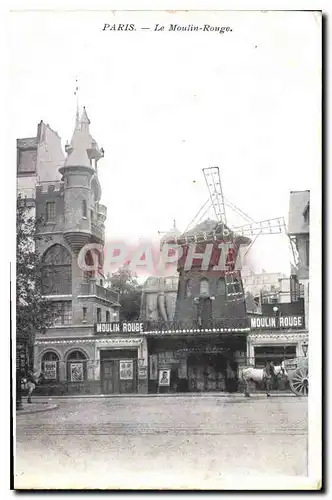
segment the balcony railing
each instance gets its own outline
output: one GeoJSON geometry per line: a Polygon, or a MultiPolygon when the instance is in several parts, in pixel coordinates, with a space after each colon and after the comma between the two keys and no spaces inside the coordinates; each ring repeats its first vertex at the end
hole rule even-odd
{"type": "Polygon", "coordinates": [[[105,205],[98,203],[97,206],[97,213],[105,217],[107,216],[107,207],[105,205]]]}
{"type": "Polygon", "coordinates": [[[98,297],[113,303],[118,303],[119,299],[119,297],[118,293],[111,289],[102,287],[103,286],[98,285],[94,282],[91,282],[87,283],[82,283],[81,286],[81,295],[90,295],[98,297]]]}

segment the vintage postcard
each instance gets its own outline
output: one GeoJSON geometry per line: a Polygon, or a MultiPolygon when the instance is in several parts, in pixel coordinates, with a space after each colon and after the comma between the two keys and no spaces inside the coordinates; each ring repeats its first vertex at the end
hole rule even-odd
{"type": "Polygon", "coordinates": [[[16,261],[11,278],[16,285],[16,305],[13,309],[14,447],[13,489],[215,490],[318,490],[322,488],[321,449],[321,156],[322,16],[320,11],[113,11],[92,10],[12,11],[10,15],[10,75],[12,132],[15,136],[16,208],[16,261]]]}

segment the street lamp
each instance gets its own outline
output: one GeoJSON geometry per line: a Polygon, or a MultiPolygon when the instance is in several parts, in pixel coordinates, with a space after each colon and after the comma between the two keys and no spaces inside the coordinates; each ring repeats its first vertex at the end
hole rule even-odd
{"type": "Polygon", "coordinates": [[[302,350],[305,357],[307,357],[308,349],[308,343],[305,341],[302,345],[302,350]]]}

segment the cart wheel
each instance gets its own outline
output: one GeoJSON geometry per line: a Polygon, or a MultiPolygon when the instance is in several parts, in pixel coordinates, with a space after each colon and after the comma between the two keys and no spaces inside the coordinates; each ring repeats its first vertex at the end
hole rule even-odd
{"type": "Polygon", "coordinates": [[[290,381],[290,387],[293,393],[298,396],[308,396],[308,368],[298,368],[295,372],[290,381]]]}

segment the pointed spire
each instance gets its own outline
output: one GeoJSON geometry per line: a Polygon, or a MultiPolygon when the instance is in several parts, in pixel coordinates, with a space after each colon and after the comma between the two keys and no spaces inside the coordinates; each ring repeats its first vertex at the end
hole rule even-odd
{"type": "Polygon", "coordinates": [[[76,97],[76,113],[75,128],[75,132],[77,129],[78,131],[80,127],[79,114],[79,93],[78,76],[76,79],[76,85],[74,94],[76,97]]]}
{"type": "Polygon", "coordinates": [[[80,128],[79,112],[79,109],[77,104],[76,116],[75,123],[75,131],[79,130],[80,128]]]}
{"type": "Polygon", "coordinates": [[[84,105],[80,121],[81,126],[81,130],[84,131],[89,131],[90,120],[89,119],[87,115],[86,109],[84,105]]]}

